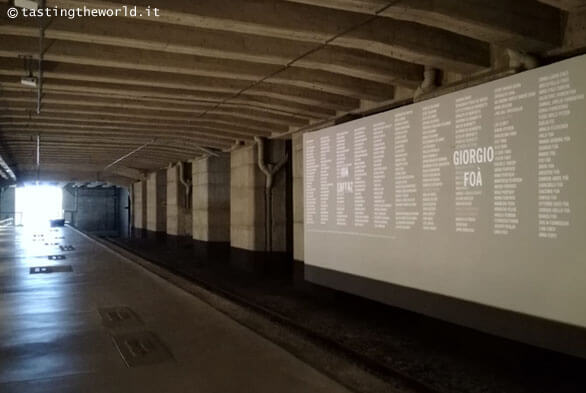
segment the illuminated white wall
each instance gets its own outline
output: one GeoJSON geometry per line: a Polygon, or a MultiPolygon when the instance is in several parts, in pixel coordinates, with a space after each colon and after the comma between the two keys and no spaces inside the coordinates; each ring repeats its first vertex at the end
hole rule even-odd
{"type": "MultiPolygon", "coordinates": [[[[468,89],[304,135],[304,190],[305,260],[309,273],[313,267],[425,291],[586,328],[586,100],[586,55],[468,89]]],[[[320,280],[321,284],[340,287],[345,284],[320,280]]],[[[308,280],[318,277],[306,272],[308,280]]]]}

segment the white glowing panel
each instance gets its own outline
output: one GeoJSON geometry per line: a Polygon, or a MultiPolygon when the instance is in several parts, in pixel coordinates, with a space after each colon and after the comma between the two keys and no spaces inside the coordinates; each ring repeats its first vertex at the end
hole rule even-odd
{"type": "Polygon", "coordinates": [[[444,295],[571,324],[586,327],[586,100],[586,57],[582,56],[437,98],[304,135],[305,261],[308,265],[444,295]]]}

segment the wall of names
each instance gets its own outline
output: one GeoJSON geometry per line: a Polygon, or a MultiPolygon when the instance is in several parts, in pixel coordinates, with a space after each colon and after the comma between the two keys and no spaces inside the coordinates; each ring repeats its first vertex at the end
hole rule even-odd
{"type": "Polygon", "coordinates": [[[586,327],[586,241],[586,100],[586,55],[440,97],[304,135],[305,262],[310,265],[460,298],[586,327]]]}

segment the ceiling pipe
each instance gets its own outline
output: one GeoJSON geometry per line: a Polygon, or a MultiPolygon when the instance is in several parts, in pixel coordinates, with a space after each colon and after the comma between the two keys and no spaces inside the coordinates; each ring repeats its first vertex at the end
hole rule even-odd
{"type": "MultiPolygon", "coordinates": [[[[366,110],[355,110],[347,112],[297,128],[292,128],[288,131],[280,133],[276,133],[268,137],[268,139],[285,139],[297,134],[302,134],[306,132],[316,131],[336,124],[337,121],[350,114],[362,117],[380,113],[414,103],[414,100],[410,98],[404,99],[391,99],[366,110]]],[[[512,67],[503,69],[492,69],[484,71],[459,81],[443,85],[432,91],[428,94],[423,95],[420,99],[429,99],[459,91],[463,89],[500,79],[513,75],[519,70],[512,67]]]]}
{"type": "Polygon", "coordinates": [[[156,142],[156,139],[152,139],[152,140],[138,147],[132,151],[128,153],[117,159],[105,167],[104,168],[103,170],[106,170],[115,165],[135,154],[152,144],[156,142]]]}
{"type": "Polygon", "coordinates": [[[40,178],[40,134],[37,134],[36,153],[36,165],[37,179],[37,183],[39,182],[40,178]]]}
{"type": "Polygon", "coordinates": [[[424,71],[424,77],[422,82],[415,92],[413,97],[415,101],[416,100],[423,95],[431,91],[436,87],[437,69],[429,66],[425,66],[424,71]]]}
{"type": "MultiPolygon", "coordinates": [[[[188,161],[192,163],[196,162],[210,158],[210,156],[213,156],[218,157],[222,155],[221,153],[230,153],[234,151],[245,144],[241,140],[236,140],[234,144],[231,147],[223,149],[219,151],[219,155],[216,151],[214,155],[206,153],[200,157],[190,160],[188,161]]],[[[203,151],[206,152],[203,148],[199,148],[203,151]]],[[[210,149],[205,149],[208,150],[210,149]]]]}
{"type": "Polygon", "coordinates": [[[189,208],[189,200],[191,191],[191,187],[192,183],[190,179],[190,181],[186,181],[184,178],[184,164],[181,160],[178,164],[179,170],[179,179],[185,188],[185,208],[189,208]]]}
{"type": "Polygon", "coordinates": [[[205,153],[209,156],[213,156],[218,157],[220,154],[216,151],[204,147],[198,146],[197,147],[197,148],[205,153]]]}
{"type": "Polygon", "coordinates": [[[40,166],[40,136],[41,135],[37,134],[36,145],[36,166],[38,170],[40,166]]]}
{"type": "Polygon", "coordinates": [[[198,157],[193,159],[189,159],[188,162],[193,164],[193,163],[210,158],[211,156],[207,154],[203,154],[205,155],[198,156],[198,157]]]}
{"type": "Polygon", "coordinates": [[[265,250],[271,252],[272,248],[272,192],[274,177],[286,163],[289,157],[288,153],[286,153],[277,164],[273,164],[266,162],[265,157],[264,138],[258,137],[258,136],[254,138],[257,144],[258,162],[258,166],[265,176],[265,250]]]}
{"type": "Polygon", "coordinates": [[[242,146],[243,146],[244,143],[240,140],[235,140],[234,144],[230,147],[221,151],[224,153],[230,153],[236,150],[242,146]]]}
{"type": "MultiPolygon", "coordinates": [[[[38,75],[37,98],[37,114],[41,113],[42,90],[43,88],[43,70],[44,48],[44,44],[45,28],[42,16],[39,20],[39,48],[38,71],[38,75]]],[[[41,0],[39,4],[41,8],[45,8],[45,0],[41,0]]]]}
{"type": "Polygon", "coordinates": [[[318,130],[334,125],[336,125],[336,122],[350,114],[362,117],[383,112],[402,106],[408,105],[413,103],[413,98],[406,98],[404,99],[393,99],[385,101],[376,106],[365,110],[359,109],[342,113],[338,115],[325,119],[314,122],[302,127],[296,128],[291,127],[289,131],[274,134],[268,137],[269,140],[276,139],[281,139],[289,137],[295,134],[318,130]]]}
{"type": "Polygon", "coordinates": [[[509,58],[509,64],[510,68],[517,69],[521,69],[528,70],[536,68],[539,66],[539,62],[536,57],[526,53],[511,49],[507,49],[507,54],[509,58]]]}

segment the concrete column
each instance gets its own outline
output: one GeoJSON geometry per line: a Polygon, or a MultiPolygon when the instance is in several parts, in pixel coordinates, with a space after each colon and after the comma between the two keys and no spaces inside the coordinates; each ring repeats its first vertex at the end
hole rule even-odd
{"type": "Polygon", "coordinates": [[[230,242],[230,156],[224,157],[210,157],[196,161],[192,164],[193,176],[192,204],[193,208],[193,239],[211,242],[230,242]]]}
{"type": "Polygon", "coordinates": [[[140,181],[133,184],[133,224],[134,228],[139,229],[146,229],[146,181],[140,181]]]}
{"type": "MultiPolygon", "coordinates": [[[[166,214],[167,218],[166,226],[167,234],[177,236],[190,236],[192,231],[191,208],[186,205],[186,194],[185,187],[179,179],[179,165],[167,169],[167,187],[166,214]]],[[[189,166],[185,164],[185,172],[191,174],[189,166]]]]}
{"type": "Polygon", "coordinates": [[[256,146],[248,146],[231,152],[230,195],[230,236],[231,246],[248,250],[264,250],[264,234],[263,203],[264,181],[263,176],[256,163],[256,146]]]}
{"type": "Polygon", "coordinates": [[[147,178],[147,196],[146,200],[147,214],[147,230],[154,232],[166,232],[166,170],[160,170],[149,174],[147,178]]]}
{"type": "MultiPolygon", "coordinates": [[[[253,251],[266,251],[265,242],[265,178],[257,163],[257,145],[240,148],[231,154],[230,193],[230,238],[232,247],[240,248],[253,251]]],[[[272,247],[273,251],[287,251],[287,165],[275,176],[273,190],[272,247]]],[[[286,151],[286,141],[272,141],[267,144],[266,159],[272,163],[278,162],[286,151]]]]}
{"type": "Polygon", "coordinates": [[[293,136],[292,141],[293,195],[293,259],[300,261],[304,261],[304,192],[303,169],[303,135],[299,133],[293,136]]]}

